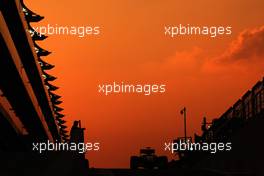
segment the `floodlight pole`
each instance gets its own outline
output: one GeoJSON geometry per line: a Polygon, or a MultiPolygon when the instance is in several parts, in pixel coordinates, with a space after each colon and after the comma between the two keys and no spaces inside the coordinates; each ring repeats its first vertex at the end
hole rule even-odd
{"type": "Polygon", "coordinates": [[[185,142],[187,142],[187,135],[186,122],[186,108],[185,106],[183,110],[184,122],[184,132],[185,142]]]}

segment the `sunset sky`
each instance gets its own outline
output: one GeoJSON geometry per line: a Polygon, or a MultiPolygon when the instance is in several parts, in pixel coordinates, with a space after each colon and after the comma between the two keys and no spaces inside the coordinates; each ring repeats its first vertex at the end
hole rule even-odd
{"type": "Polygon", "coordinates": [[[144,0],[99,0],[95,1],[85,0],[47,0],[43,1],[25,0],[27,7],[46,18],[40,22],[32,24],[32,26],[52,25],[65,26],[100,26],[100,35],[81,38],[67,35],[51,35],[45,40],[37,44],[53,53],[43,60],[56,66],[49,73],[59,78],[52,83],[61,88],[56,93],[62,96],[65,118],[68,122],[68,126],[72,125],[73,120],[81,120],[83,125],[86,129],[85,141],[101,143],[99,152],[91,152],[86,155],[92,167],[129,167],[130,155],[139,155],[139,148],[150,146],[156,149],[158,155],[169,154],[163,151],[165,141],[170,141],[179,136],[183,136],[183,119],[179,111],[186,105],[187,109],[188,136],[195,132],[200,134],[200,128],[203,115],[210,119],[217,118],[223,113],[260,79],[264,76],[264,12],[264,0],[224,0],[218,1],[206,0],[200,1],[184,0],[144,0]],[[98,93],[98,85],[115,81],[136,84],[166,84],[166,93],[147,96],[136,94],[120,94],[105,96],[98,93]],[[164,26],[169,25],[173,26],[179,24],[205,26],[232,26],[232,35],[226,35],[214,38],[206,36],[182,36],[171,38],[164,35],[164,26]]]}

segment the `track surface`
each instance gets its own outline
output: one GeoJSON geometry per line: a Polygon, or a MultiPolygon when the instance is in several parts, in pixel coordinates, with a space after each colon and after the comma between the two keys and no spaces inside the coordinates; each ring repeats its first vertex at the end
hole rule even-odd
{"type": "Polygon", "coordinates": [[[150,170],[140,169],[136,170],[126,169],[90,169],[89,172],[89,176],[248,176],[252,174],[238,173],[221,173],[213,171],[203,170],[195,170],[191,171],[186,169],[176,169],[156,170],[150,170]]]}

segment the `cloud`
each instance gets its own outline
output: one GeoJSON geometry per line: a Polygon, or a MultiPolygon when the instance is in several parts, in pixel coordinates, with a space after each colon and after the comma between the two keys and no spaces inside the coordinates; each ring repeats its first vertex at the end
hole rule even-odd
{"type": "Polygon", "coordinates": [[[236,40],[233,41],[230,46],[226,51],[221,57],[222,61],[230,61],[245,60],[258,58],[263,58],[264,56],[264,26],[261,26],[261,27],[253,29],[248,29],[240,33],[236,40]]]}
{"type": "Polygon", "coordinates": [[[249,75],[259,75],[263,74],[264,59],[264,26],[252,29],[248,29],[241,32],[234,41],[230,43],[229,47],[225,49],[222,55],[212,57],[207,59],[203,66],[203,72],[208,74],[227,75],[229,76],[234,75],[238,76],[242,75],[246,73],[249,75]]]}
{"type": "Polygon", "coordinates": [[[203,60],[203,55],[204,51],[201,48],[195,47],[188,51],[179,51],[177,52],[172,56],[168,58],[160,65],[160,69],[164,72],[173,72],[173,71],[179,75],[183,76],[184,75],[189,75],[195,73],[200,68],[204,61],[203,60]]]}
{"type": "Polygon", "coordinates": [[[169,79],[180,77],[188,77],[193,75],[197,73],[197,72],[202,66],[203,65],[205,56],[204,57],[205,52],[201,48],[195,47],[194,47],[190,50],[176,51],[174,54],[166,58],[160,62],[155,61],[151,62],[147,62],[139,66],[142,73],[142,75],[153,78],[154,74],[156,79],[164,79],[165,76],[168,80],[169,79]]]}
{"type": "Polygon", "coordinates": [[[200,78],[216,76],[223,77],[233,77],[240,76],[246,73],[249,75],[259,75],[263,74],[264,58],[264,26],[252,29],[248,29],[241,32],[230,44],[220,55],[209,56],[207,50],[204,48],[194,47],[189,50],[177,51],[172,55],[161,62],[149,62],[141,65],[141,71],[147,76],[153,78],[153,76],[160,79],[175,79],[181,77],[195,78],[200,79],[200,78]]]}

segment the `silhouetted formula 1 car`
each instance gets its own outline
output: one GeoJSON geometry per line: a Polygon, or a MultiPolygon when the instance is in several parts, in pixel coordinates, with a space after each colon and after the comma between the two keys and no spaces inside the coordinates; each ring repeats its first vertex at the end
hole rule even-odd
{"type": "Polygon", "coordinates": [[[168,163],[168,158],[165,156],[159,156],[155,155],[155,150],[150,148],[151,147],[146,147],[148,148],[142,149],[140,151],[140,156],[132,156],[130,159],[130,168],[133,169],[143,168],[148,169],[155,169],[153,168],[163,169],[167,167],[168,163]]]}

